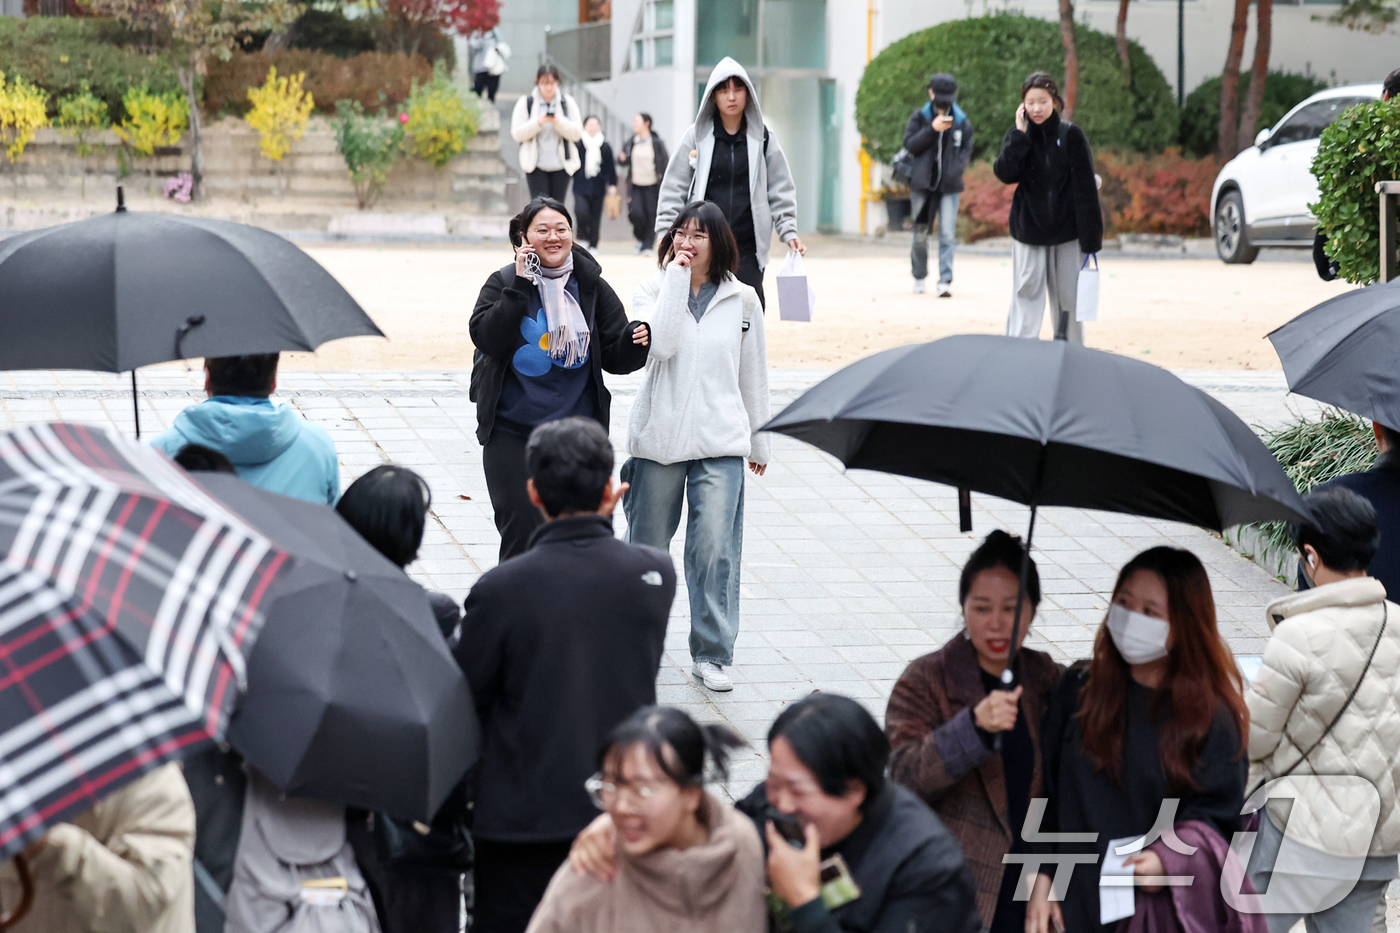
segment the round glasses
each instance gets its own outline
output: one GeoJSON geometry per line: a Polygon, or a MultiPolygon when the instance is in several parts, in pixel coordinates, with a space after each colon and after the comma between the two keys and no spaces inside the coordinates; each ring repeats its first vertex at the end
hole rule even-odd
{"type": "Polygon", "coordinates": [[[612,807],[624,796],[630,797],[634,804],[643,804],[653,798],[658,793],[658,788],[650,782],[623,783],[606,780],[600,772],[585,780],[585,789],[593,803],[600,809],[606,810],[612,807]]]}

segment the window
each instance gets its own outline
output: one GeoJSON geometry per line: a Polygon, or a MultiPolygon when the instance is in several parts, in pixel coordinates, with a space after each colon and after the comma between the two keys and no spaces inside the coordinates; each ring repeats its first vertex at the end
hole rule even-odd
{"type": "Polygon", "coordinates": [[[758,66],[758,32],[759,0],[701,0],[697,6],[697,67],[708,69],[719,62],[724,56],[731,56],[748,69],[758,66]]]}
{"type": "Polygon", "coordinates": [[[674,0],[644,0],[637,27],[634,33],[629,61],[630,70],[641,70],[669,66],[673,63],[674,29],[674,0]]]}
{"type": "Polygon", "coordinates": [[[1342,97],[1317,101],[1304,107],[1292,115],[1268,140],[1269,146],[1301,142],[1319,138],[1323,130],[1340,116],[1343,112],[1356,104],[1366,102],[1369,98],[1342,97]]]}
{"type": "Polygon", "coordinates": [[[763,30],[763,64],[765,68],[824,69],[826,45],[826,0],[765,0],[763,30]]]}

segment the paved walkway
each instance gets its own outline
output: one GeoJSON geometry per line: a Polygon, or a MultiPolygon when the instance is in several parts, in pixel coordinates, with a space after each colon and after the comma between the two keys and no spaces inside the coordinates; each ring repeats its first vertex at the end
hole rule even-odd
{"type": "MultiPolygon", "coordinates": [[[[930,483],[865,471],[846,472],[830,458],[792,439],[777,437],[770,471],[747,485],[741,631],[736,650],[733,693],[712,695],[691,679],[685,589],[677,596],[658,688],[660,702],[682,707],[701,720],[726,720],[756,745],[733,769],[732,788],[741,791],[763,776],[762,738],[782,705],[818,689],[858,697],[881,718],[892,684],[909,661],[939,646],[959,628],[955,586],[961,564],[982,536],[997,526],[1024,534],[1028,509],[984,496],[974,496],[974,534],[958,532],[955,492],[930,483]]],[[[340,452],[344,483],[375,465],[393,460],[425,475],[434,493],[432,516],[415,573],[425,584],[462,598],[479,575],[495,564],[498,545],[475,437],[475,408],[467,397],[467,372],[286,372],[277,393],[331,433],[340,452]]],[[[1146,547],[1165,542],[1193,549],[1209,567],[1223,630],[1238,655],[1259,654],[1267,634],[1262,607],[1286,589],[1209,532],[1174,523],[1071,509],[1044,509],[1035,540],[1045,596],[1028,644],[1065,661],[1087,656],[1119,565],[1146,547]]],[[[129,433],[133,419],[129,377],[73,372],[0,373],[0,423],[59,419],[111,424],[129,433]]],[[[1286,400],[1281,373],[1193,372],[1182,376],[1213,393],[1252,424],[1272,425],[1288,417],[1290,406],[1312,411],[1311,402],[1286,400]]],[[[140,373],[142,428],[147,435],[166,428],[183,407],[202,397],[202,371],[165,366],[140,373]]],[[[775,370],[771,376],[775,411],[826,374],[814,371],[775,370]]],[[[608,377],[615,391],[613,437],[620,446],[639,379],[608,377]]]]}

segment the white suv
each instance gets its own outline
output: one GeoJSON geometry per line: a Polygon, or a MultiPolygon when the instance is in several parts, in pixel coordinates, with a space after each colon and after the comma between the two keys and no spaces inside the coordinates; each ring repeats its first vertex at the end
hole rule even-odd
{"type": "Polygon", "coordinates": [[[1328,89],[1310,97],[1293,108],[1275,127],[1261,130],[1252,145],[1222,167],[1214,183],[1211,200],[1213,231],[1218,255],[1225,263],[1251,263],[1262,246],[1311,247],[1315,233],[1315,220],[1307,206],[1319,197],[1319,190],[1311,169],[1322,131],[1344,111],[1357,104],[1380,99],[1382,84],[1367,84],[1328,89]]]}

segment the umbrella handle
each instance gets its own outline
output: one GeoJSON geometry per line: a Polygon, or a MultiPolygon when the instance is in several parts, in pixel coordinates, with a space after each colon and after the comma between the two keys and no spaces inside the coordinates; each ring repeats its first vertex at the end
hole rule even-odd
{"type": "Polygon", "coordinates": [[[17,854],[13,859],[22,889],[21,900],[14,910],[0,917],[0,930],[10,928],[24,918],[32,907],[35,892],[33,880],[26,858],[21,854],[17,854]]]}

